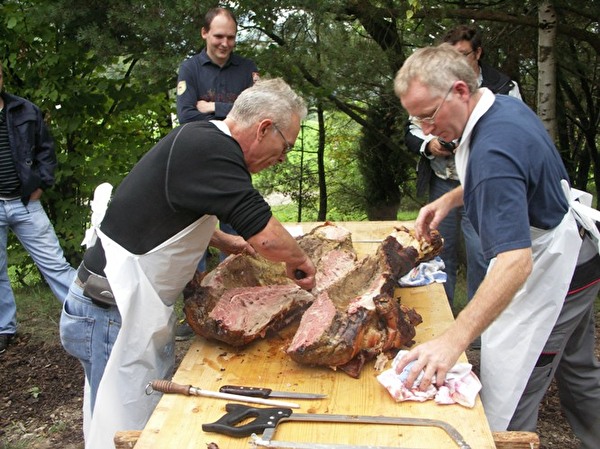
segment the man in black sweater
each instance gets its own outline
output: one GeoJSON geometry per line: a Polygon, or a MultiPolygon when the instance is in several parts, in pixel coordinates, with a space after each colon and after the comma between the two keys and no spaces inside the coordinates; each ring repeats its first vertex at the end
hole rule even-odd
{"type": "Polygon", "coordinates": [[[222,121],[188,123],[177,128],[155,145],[136,165],[118,187],[96,232],[98,237],[86,253],[66,300],[61,320],[61,339],[66,350],[82,362],[90,389],[86,390],[90,428],[86,432],[86,449],[103,449],[111,447],[113,434],[119,430],[143,428],[158,399],[157,395],[144,394],[145,385],[153,379],[169,377],[174,364],[174,303],[193,274],[200,259],[209,244],[231,253],[256,252],[270,260],[284,262],[288,276],[304,289],[315,287],[315,267],[296,241],[273,216],[270,208],[258,191],[253,188],[251,175],[285,160],[298,135],[306,110],[305,102],[281,79],[259,81],[239,95],[230,114],[222,121]],[[230,223],[240,235],[234,236],[214,229],[218,219],[230,223]]]}

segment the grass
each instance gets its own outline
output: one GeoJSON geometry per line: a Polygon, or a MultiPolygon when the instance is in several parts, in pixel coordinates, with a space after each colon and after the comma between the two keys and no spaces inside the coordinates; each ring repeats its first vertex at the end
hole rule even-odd
{"type": "Polygon", "coordinates": [[[14,290],[17,306],[17,317],[18,333],[28,333],[35,339],[47,341],[59,341],[59,323],[62,306],[44,282],[40,281],[35,284],[27,287],[15,288],[14,290]]]}

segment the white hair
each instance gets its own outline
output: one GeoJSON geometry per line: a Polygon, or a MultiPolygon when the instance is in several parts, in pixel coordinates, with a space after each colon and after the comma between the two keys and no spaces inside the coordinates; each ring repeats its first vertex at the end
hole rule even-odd
{"type": "Polygon", "coordinates": [[[291,123],[291,116],[298,116],[300,120],[304,119],[307,114],[307,109],[305,101],[281,78],[276,78],[272,79],[260,79],[251,87],[243,91],[236,99],[228,117],[243,126],[250,126],[257,122],[268,118],[279,124],[284,128],[288,127],[291,123]]]}

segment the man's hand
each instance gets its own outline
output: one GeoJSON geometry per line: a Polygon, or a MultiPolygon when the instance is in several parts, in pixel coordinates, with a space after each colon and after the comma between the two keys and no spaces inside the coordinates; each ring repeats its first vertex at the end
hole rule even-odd
{"type": "Polygon", "coordinates": [[[214,113],[215,111],[215,103],[213,102],[208,102],[204,100],[200,100],[196,103],[196,107],[199,112],[207,114],[210,113],[214,113]]]}
{"type": "Polygon", "coordinates": [[[437,229],[439,225],[452,209],[463,204],[462,197],[463,191],[462,187],[457,187],[436,200],[422,207],[415,222],[415,235],[417,239],[424,238],[427,242],[431,241],[430,230],[437,229]]]}
{"type": "Polygon", "coordinates": [[[271,217],[264,229],[248,239],[248,240],[260,255],[270,260],[280,262],[284,262],[286,266],[286,275],[302,288],[306,290],[310,290],[315,287],[316,283],[315,277],[316,273],[316,269],[313,263],[291,235],[275,217],[271,217]]]}
{"type": "Polygon", "coordinates": [[[40,199],[43,193],[43,191],[41,188],[37,188],[30,196],[30,201],[35,201],[40,199]]]}
{"type": "Polygon", "coordinates": [[[447,373],[456,363],[463,351],[467,348],[471,341],[481,334],[508,306],[531,272],[532,268],[532,256],[531,247],[509,251],[498,254],[495,261],[472,299],[443,334],[412,349],[401,359],[396,368],[398,374],[412,361],[416,361],[410,370],[406,383],[409,389],[423,369],[424,375],[418,389],[425,390],[430,384],[435,374],[437,387],[443,385],[447,373]]]}
{"type": "Polygon", "coordinates": [[[404,385],[410,389],[422,370],[424,373],[419,385],[419,390],[424,391],[430,386],[435,375],[436,386],[440,387],[444,384],[447,373],[456,363],[461,354],[466,348],[459,344],[455,341],[444,335],[433,340],[431,340],[415,347],[404,356],[397,365],[396,372],[401,373],[406,366],[412,361],[416,361],[410,369],[409,374],[404,385]]]}
{"type": "Polygon", "coordinates": [[[433,156],[438,157],[448,157],[453,155],[453,151],[446,148],[442,145],[438,138],[436,138],[431,140],[427,143],[426,152],[433,156]]]}
{"type": "Polygon", "coordinates": [[[291,264],[286,264],[286,273],[289,278],[293,280],[297,285],[306,290],[310,290],[316,286],[316,278],[315,280],[316,271],[315,267],[311,260],[307,257],[304,263],[295,266],[291,264]]]}

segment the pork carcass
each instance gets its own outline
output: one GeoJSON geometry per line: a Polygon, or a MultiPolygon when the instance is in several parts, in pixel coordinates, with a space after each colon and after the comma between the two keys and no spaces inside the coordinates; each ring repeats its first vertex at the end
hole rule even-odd
{"type": "Polygon", "coordinates": [[[416,240],[412,232],[405,228],[398,228],[382,242],[376,253],[358,260],[352,244],[350,231],[326,222],[300,238],[299,243],[317,267],[317,286],[310,293],[302,290],[286,277],[283,265],[246,255],[230,256],[202,281],[201,286],[188,291],[185,295],[185,311],[188,322],[197,334],[222,341],[234,346],[242,346],[272,331],[277,330],[303,315],[296,333],[286,352],[298,363],[340,368],[357,378],[364,362],[382,353],[397,350],[411,343],[421,319],[417,312],[400,305],[394,294],[398,279],[419,263],[434,257],[441,252],[442,242],[437,233],[431,244],[416,240]]]}

